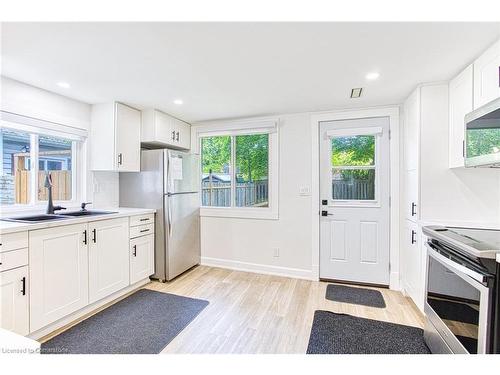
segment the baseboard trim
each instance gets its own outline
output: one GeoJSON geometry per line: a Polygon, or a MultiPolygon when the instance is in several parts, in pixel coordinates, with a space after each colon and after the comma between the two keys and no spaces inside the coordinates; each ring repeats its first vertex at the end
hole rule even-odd
{"type": "Polygon", "coordinates": [[[201,257],[201,264],[207,266],[222,268],[240,271],[265,274],[302,279],[317,281],[313,270],[309,270],[294,268],[275,266],[267,265],[245,262],[223,259],[207,257],[201,257]]]}

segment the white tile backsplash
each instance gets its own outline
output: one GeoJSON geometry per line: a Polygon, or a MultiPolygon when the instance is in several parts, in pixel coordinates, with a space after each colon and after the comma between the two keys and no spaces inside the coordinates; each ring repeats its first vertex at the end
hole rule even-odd
{"type": "Polygon", "coordinates": [[[95,172],[91,172],[92,176],[92,183],[89,196],[92,196],[93,207],[100,208],[115,208],[119,207],[119,172],[95,172]]]}

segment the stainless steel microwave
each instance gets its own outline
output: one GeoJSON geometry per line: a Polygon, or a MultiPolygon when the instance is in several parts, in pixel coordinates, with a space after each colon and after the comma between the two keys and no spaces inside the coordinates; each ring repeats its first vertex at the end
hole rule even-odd
{"type": "Polygon", "coordinates": [[[500,168],[500,98],[490,102],[465,116],[465,130],[464,153],[466,167],[495,167],[500,168]]]}

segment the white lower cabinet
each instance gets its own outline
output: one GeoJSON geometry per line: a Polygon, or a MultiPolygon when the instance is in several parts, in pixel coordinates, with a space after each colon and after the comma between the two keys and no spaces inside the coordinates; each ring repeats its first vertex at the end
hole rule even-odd
{"type": "Polygon", "coordinates": [[[29,332],[29,313],[28,288],[29,284],[28,269],[27,265],[0,273],[0,327],[7,330],[26,336],[29,332]]]}
{"type": "Polygon", "coordinates": [[[418,228],[418,224],[409,220],[405,220],[404,234],[403,238],[402,251],[403,279],[403,285],[406,292],[412,299],[416,305],[422,308],[421,304],[423,288],[422,281],[422,255],[418,228]]]}
{"type": "Polygon", "coordinates": [[[153,234],[135,238],[130,240],[130,283],[132,284],[148,277],[154,273],[154,236],[153,234]]]}
{"type": "Polygon", "coordinates": [[[128,247],[128,237],[129,223],[128,218],[119,218],[117,219],[104,220],[89,223],[89,303],[92,303],[109,295],[129,285],[129,258],[126,250],[128,247]]]}
{"type": "Polygon", "coordinates": [[[30,326],[32,332],[37,330],[59,319],[80,309],[88,304],[88,248],[85,242],[87,224],[84,223],[31,231],[29,232],[30,296],[30,326]]]}

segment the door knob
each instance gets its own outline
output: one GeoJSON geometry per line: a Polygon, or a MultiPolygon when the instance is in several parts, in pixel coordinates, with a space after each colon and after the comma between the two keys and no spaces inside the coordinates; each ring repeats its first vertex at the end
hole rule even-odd
{"type": "Polygon", "coordinates": [[[329,211],[324,210],[322,211],[321,212],[321,216],[325,216],[323,217],[329,216],[333,216],[333,214],[329,213],[327,212],[329,211]]]}

